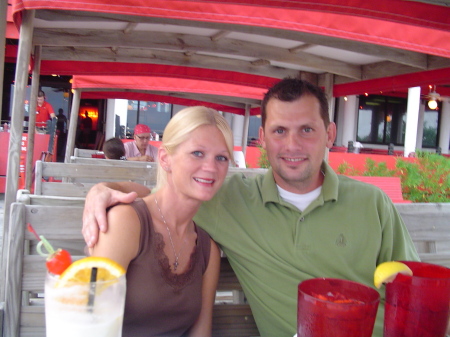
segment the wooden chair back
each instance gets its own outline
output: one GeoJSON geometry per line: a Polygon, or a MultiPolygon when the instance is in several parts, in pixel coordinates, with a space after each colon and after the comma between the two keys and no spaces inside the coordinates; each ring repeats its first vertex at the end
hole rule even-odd
{"type": "MultiPolygon", "coordinates": [[[[7,250],[7,268],[5,289],[6,297],[5,301],[4,336],[13,337],[45,337],[44,286],[46,270],[45,259],[36,253],[37,238],[27,230],[27,223],[31,224],[38,234],[44,235],[55,248],[62,248],[67,250],[71,253],[74,260],[83,257],[85,244],[81,233],[83,205],[62,205],[54,204],[28,205],[21,202],[11,203],[10,229],[7,250]]],[[[236,336],[246,337],[259,335],[249,306],[245,301],[241,287],[227,259],[223,256],[216,304],[213,315],[213,336],[226,337],[236,336]]]]}

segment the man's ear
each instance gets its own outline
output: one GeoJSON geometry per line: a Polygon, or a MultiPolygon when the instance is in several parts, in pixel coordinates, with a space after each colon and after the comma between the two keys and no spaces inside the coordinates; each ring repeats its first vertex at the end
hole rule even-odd
{"type": "Polygon", "coordinates": [[[337,133],[336,129],[336,125],[334,122],[330,122],[330,123],[327,128],[327,148],[331,149],[333,145],[336,138],[336,133],[337,133]]]}
{"type": "Polygon", "coordinates": [[[265,137],[264,130],[262,126],[260,126],[259,129],[259,138],[261,147],[265,149],[265,137]]]}

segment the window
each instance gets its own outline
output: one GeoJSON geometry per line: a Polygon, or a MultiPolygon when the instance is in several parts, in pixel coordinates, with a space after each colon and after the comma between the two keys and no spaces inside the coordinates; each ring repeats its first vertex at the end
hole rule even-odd
{"type": "Polygon", "coordinates": [[[440,118],[439,109],[441,103],[438,104],[438,109],[434,110],[429,109],[427,105],[425,105],[423,132],[422,147],[427,148],[437,148],[438,144],[438,134],[439,116],[440,118]]]}
{"type": "Polygon", "coordinates": [[[162,136],[165,127],[172,116],[172,104],[168,103],[160,102],[144,101],[130,100],[128,101],[127,124],[127,138],[132,138],[134,127],[138,124],[144,124],[149,126],[153,132],[155,132],[162,136]]]}
{"type": "Polygon", "coordinates": [[[406,122],[406,116],[407,104],[406,99],[401,98],[377,96],[360,97],[359,104],[357,135],[357,141],[364,143],[381,144],[388,144],[392,143],[396,145],[404,145],[406,122]]]}

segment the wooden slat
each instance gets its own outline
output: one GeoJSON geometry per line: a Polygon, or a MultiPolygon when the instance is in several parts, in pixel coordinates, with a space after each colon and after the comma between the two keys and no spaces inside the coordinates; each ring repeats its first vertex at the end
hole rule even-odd
{"type": "Polygon", "coordinates": [[[95,179],[98,181],[106,181],[110,179],[119,180],[137,180],[141,181],[150,180],[155,180],[156,171],[147,169],[147,167],[134,167],[131,171],[128,166],[121,166],[113,167],[109,165],[103,165],[99,164],[95,165],[80,165],[73,163],[66,163],[44,162],[38,161],[35,165],[42,165],[42,177],[66,177],[74,179],[81,178],[88,178],[95,179]]]}
{"type": "Polygon", "coordinates": [[[219,291],[236,290],[242,291],[242,288],[227,258],[223,257],[221,260],[220,272],[220,276],[218,286],[217,288],[219,291]]]}
{"type": "Polygon", "coordinates": [[[129,161],[127,160],[118,160],[104,159],[92,158],[78,157],[72,156],[70,162],[76,164],[99,165],[119,166],[126,167],[131,167],[156,168],[158,163],[154,162],[129,161]]]}
{"type": "Polygon", "coordinates": [[[75,157],[92,158],[92,155],[96,155],[103,154],[103,152],[102,151],[87,149],[74,148],[74,155],[75,157]]]}
{"type": "Polygon", "coordinates": [[[40,194],[43,195],[48,195],[70,197],[85,197],[94,183],[66,183],[46,182],[42,182],[41,185],[42,186],[40,194]]]}
{"type": "Polygon", "coordinates": [[[18,190],[16,201],[29,205],[46,205],[73,206],[77,206],[84,207],[85,197],[73,197],[69,196],[69,197],[50,195],[42,195],[32,194],[27,190],[18,190]]]}
{"type": "Polygon", "coordinates": [[[0,337],[3,337],[3,327],[4,311],[4,302],[0,302],[0,337]]]}
{"type": "Polygon", "coordinates": [[[212,335],[215,337],[239,337],[260,336],[249,305],[228,305],[218,305],[214,306],[213,317],[213,331],[212,335]]]}
{"type": "Polygon", "coordinates": [[[19,333],[19,327],[21,296],[21,285],[23,257],[23,246],[25,230],[25,210],[26,206],[20,203],[11,203],[11,209],[9,243],[6,252],[8,252],[7,259],[7,264],[5,292],[6,296],[5,303],[4,335],[10,337],[16,337],[19,333]]]}

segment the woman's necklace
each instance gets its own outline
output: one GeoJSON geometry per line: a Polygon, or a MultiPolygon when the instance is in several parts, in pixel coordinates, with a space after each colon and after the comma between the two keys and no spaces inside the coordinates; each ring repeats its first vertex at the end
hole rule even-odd
{"type": "Polygon", "coordinates": [[[179,258],[181,254],[181,252],[184,246],[185,240],[183,240],[181,247],[177,255],[176,253],[170,230],[168,226],[160,208],[158,204],[157,198],[155,196],[155,202],[163,222],[168,232],[169,238],[173,252],[174,256],[175,256],[175,260],[173,264],[174,268],[174,271],[176,271],[179,264],[179,258]]]}

